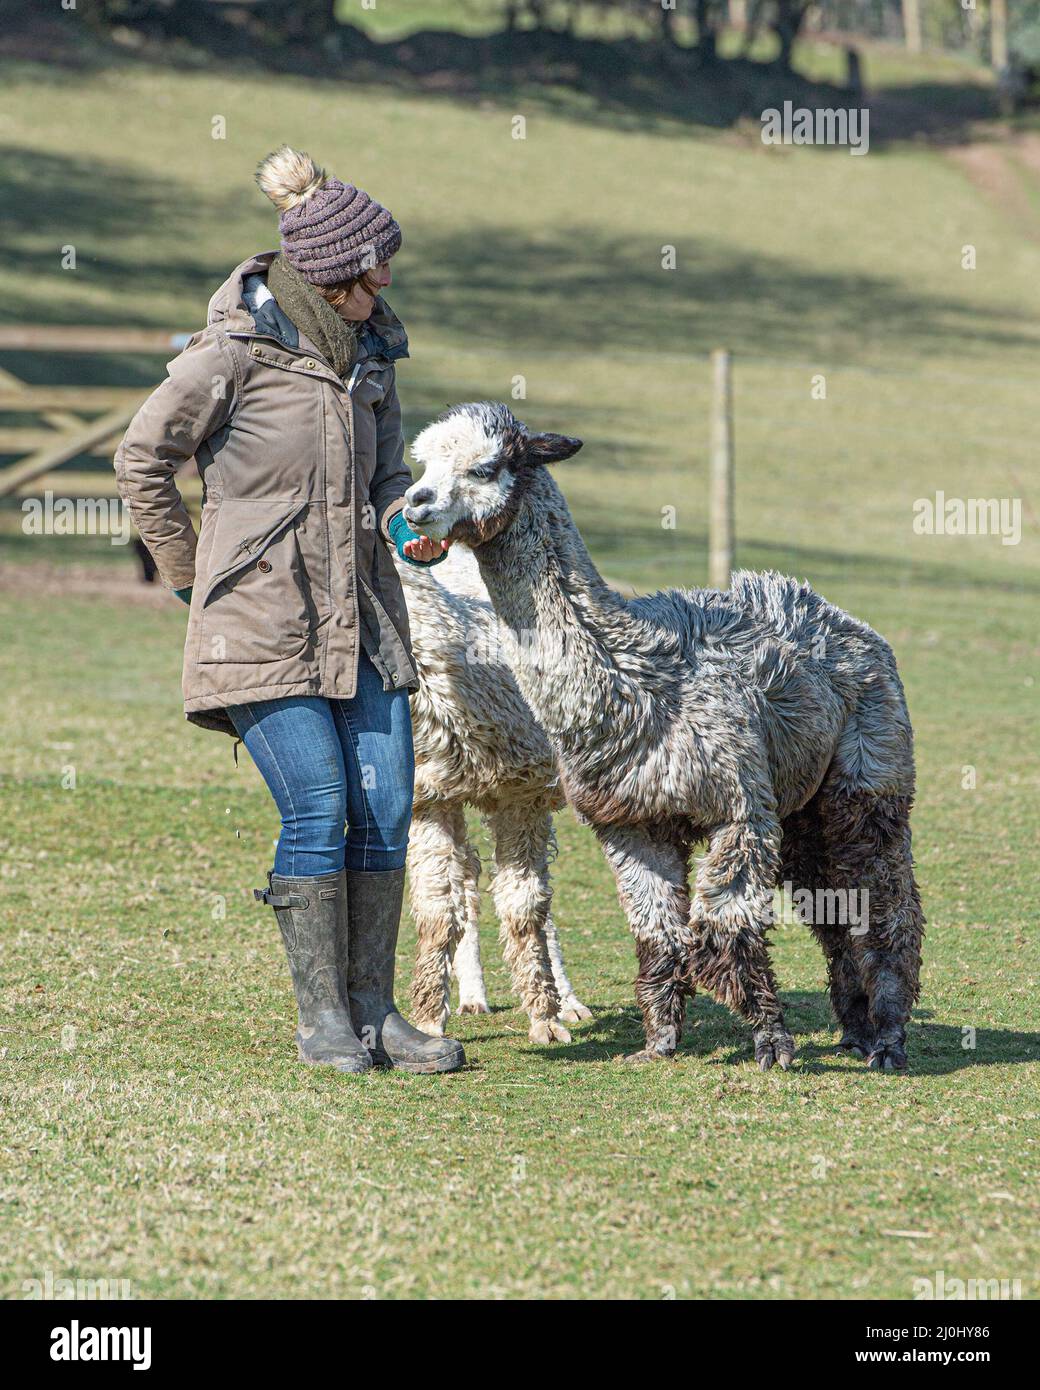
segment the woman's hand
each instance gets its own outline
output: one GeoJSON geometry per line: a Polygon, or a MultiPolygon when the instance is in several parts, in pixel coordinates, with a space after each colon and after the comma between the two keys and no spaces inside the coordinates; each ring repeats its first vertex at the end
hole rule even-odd
{"type": "Polygon", "coordinates": [[[451,542],[447,541],[435,541],[425,536],[420,536],[416,539],[405,542],[402,548],[406,557],[411,560],[421,562],[428,562],[441,557],[449,549],[451,542]]]}
{"type": "Polygon", "coordinates": [[[444,560],[451,542],[447,541],[435,541],[414,531],[407,522],[402,511],[398,511],[390,519],[387,530],[399,556],[409,564],[420,566],[434,565],[444,560]]]}

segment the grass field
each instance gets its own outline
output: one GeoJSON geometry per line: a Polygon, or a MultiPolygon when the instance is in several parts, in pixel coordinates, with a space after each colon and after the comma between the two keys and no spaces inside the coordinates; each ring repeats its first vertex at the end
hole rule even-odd
{"type": "MultiPolygon", "coordinates": [[[[700,996],[677,1063],[632,1071],[615,1060],[638,1044],[634,954],[607,871],[588,833],[561,815],[555,898],[571,977],[596,1016],[551,1052],[530,1047],[485,913],[491,1016],[453,1020],[472,1064],[460,1076],[340,1078],[300,1069],[293,1057],[290,987],[272,922],[250,895],[268,867],[276,821],[256,769],[232,764],[230,740],[186,727],[179,706],[181,606],[134,585],[132,555],[100,538],[24,537],[16,502],[0,510],[3,1002],[0,1240],[7,1297],[35,1278],[129,1279],[137,1297],[911,1297],[915,1278],[1019,1279],[1025,1298],[1038,1293],[1038,1178],[1037,687],[1036,384],[1040,353],[1040,178],[1033,145],[1004,133],[967,149],[893,142],[861,159],[835,149],[764,149],[754,131],[711,132],[673,122],[622,133],[603,120],[527,101],[527,140],[510,138],[516,106],[242,72],[166,71],[127,60],[121,67],[56,74],[26,61],[4,69],[0,290],[9,320],[198,327],[208,295],[241,257],[274,241],[273,219],[249,181],[254,162],[280,140],[298,143],[390,205],[406,231],[390,299],[411,330],[412,357],[399,372],[409,433],[450,401],[509,396],[522,375],[530,424],[584,436],[585,451],[556,472],[603,572],[640,589],[705,580],[707,349],[735,350],[740,563],[795,573],[884,632],[898,653],[919,743],[915,846],[929,932],[908,1077],[880,1076],[835,1055],[821,957],[804,928],[778,926],[773,955],[801,1057],[789,1074],[756,1071],[746,1028],[700,996]],[[935,494],[1022,499],[1022,541],[914,534],[913,502],[935,494]],[[62,270],[59,248],[72,244],[79,268],[62,270]]],[[[154,381],[162,363],[6,357],[0,364],[28,379],[154,381]]],[[[414,939],[406,923],[402,996],[414,939]]]]}

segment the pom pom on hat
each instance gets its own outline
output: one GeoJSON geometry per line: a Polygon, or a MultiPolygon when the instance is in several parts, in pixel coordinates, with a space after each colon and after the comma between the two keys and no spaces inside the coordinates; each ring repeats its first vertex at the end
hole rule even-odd
{"type": "Polygon", "coordinates": [[[284,144],[265,158],[256,169],[256,180],[260,188],[281,212],[286,212],[304,201],[319,189],[325,183],[326,173],[304,152],[295,150],[284,144]]]}
{"type": "Polygon", "coordinates": [[[324,171],[306,154],[285,145],[267,156],[257,168],[257,183],[280,211],[281,250],[290,264],[312,284],[328,286],[356,278],[393,256],[402,244],[401,228],[390,212],[353,185],[326,176],[324,171]]]}

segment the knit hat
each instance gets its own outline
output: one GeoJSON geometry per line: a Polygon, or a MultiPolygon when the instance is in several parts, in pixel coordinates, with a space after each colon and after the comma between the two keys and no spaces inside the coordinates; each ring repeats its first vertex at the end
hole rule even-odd
{"type": "Polygon", "coordinates": [[[358,188],[327,176],[308,155],[284,145],[266,157],[257,168],[257,184],[280,211],[281,249],[287,260],[310,284],[329,285],[358,277],[391,257],[400,247],[403,233],[391,213],[358,188]]]}

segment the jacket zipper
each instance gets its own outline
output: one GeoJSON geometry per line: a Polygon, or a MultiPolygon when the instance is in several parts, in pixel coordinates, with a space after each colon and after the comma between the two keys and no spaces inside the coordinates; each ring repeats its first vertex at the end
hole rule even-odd
{"type": "Polygon", "coordinates": [[[356,469],[355,429],[353,399],[353,391],[361,364],[356,363],[347,384],[350,460],[351,477],[350,482],[350,515],[351,519],[352,563],[351,569],[355,624],[352,684],[353,695],[357,695],[361,637],[361,627],[360,606],[358,592],[358,561],[356,528],[357,520],[355,491],[356,469]]]}
{"type": "MultiPolygon", "coordinates": [[[[367,359],[363,362],[356,363],[346,384],[348,408],[350,459],[350,502],[352,553],[352,592],[355,625],[353,670],[352,675],[353,690],[356,695],[360,654],[361,624],[357,574],[358,564],[356,529],[356,471],[353,393],[361,371],[373,359],[367,359]]],[[[270,334],[251,333],[242,331],[231,331],[228,336],[242,339],[270,341],[277,344],[284,350],[299,358],[312,356],[331,372],[332,384],[343,386],[342,381],[320,355],[306,353],[301,350],[290,348],[279,339],[270,334]]],[[[325,462],[327,468],[327,450],[325,462]]]]}

